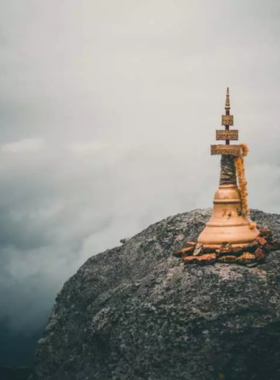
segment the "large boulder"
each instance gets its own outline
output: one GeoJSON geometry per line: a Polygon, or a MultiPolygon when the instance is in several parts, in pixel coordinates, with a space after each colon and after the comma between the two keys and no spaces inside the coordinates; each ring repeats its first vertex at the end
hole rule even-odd
{"type": "MultiPolygon", "coordinates": [[[[168,218],[151,226],[132,238],[123,240],[123,245],[93,256],[65,284],[58,296],[43,336],[38,342],[35,373],[38,380],[115,380],[119,379],[140,380],[206,380],[210,379],[241,380],[280,380],[280,252],[271,252],[264,263],[254,268],[225,264],[202,266],[193,265],[183,266],[180,259],[173,256],[174,250],[182,249],[188,241],[196,239],[210,216],[211,210],[195,210],[168,218]]],[[[276,238],[280,239],[280,215],[252,211],[252,217],[258,222],[258,226],[270,228],[276,238]]]]}

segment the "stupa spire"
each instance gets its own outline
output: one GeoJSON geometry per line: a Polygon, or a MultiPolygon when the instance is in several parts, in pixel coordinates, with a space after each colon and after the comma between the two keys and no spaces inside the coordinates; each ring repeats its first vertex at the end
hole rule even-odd
{"type": "Polygon", "coordinates": [[[229,87],[227,87],[226,99],[225,106],[225,110],[227,114],[230,114],[230,100],[229,87]]]}

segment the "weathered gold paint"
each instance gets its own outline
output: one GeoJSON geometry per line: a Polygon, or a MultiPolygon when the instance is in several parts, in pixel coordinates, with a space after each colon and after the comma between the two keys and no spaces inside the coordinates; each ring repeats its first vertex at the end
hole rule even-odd
{"type": "Polygon", "coordinates": [[[238,140],[239,135],[238,130],[216,130],[216,140],[238,140]]]}
{"type": "Polygon", "coordinates": [[[243,150],[242,146],[238,145],[226,145],[220,144],[218,145],[211,145],[211,155],[231,155],[237,157],[238,157],[242,155],[243,150]]]}
{"type": "Polygon", "coordinates": [[[221,125],[226,126],[233,126],[234,124],[234,119],[233,115],[222,115],[221,124],[221,125]]]}
{"type": "Polygon", "coordinates": [[[238,187],[235,185],[220,185],[215,194],[214,201],[214,206],[212,216],[204,229],[198,238],[198,243],[202,243],[205,248],[219,248],[220,245],[225,242],[230,243],[235,247],[245,247],[254,241],[259,234],[259,232],[256,228],[252,230],[249,226],[249,222],[244,218],[241,211],[242,209],[242,205],[238,187]]]}

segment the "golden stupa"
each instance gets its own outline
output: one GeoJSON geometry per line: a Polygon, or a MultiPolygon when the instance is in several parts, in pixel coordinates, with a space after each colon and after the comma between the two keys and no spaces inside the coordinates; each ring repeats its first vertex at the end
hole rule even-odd
{"type": "Polygon", "coordinates": [[[245,144],[237,145],[230,145],[230,141],[238,140],[238,130],[230,130],[230,126],[233,126],[234,122],[233,115],[230,115],[230,109],[229,88],[227,88],[225,111],[225,115],[222,116],[222,125],[225,126],[225,130],[216,130],[216,140],[225,140],[225,144],[221,145],[211,145],[211,155],[221,155],[221,167],[219,188],[215,191],[213,214],[198,238],[198,243],[202,244],[204,248],[218,248],[224,243],[229,243],[233,247],[240,247],[245,248],[254,242],[259,234],[255,224],[250,219],[247,204],[246,180],[242,175],[244,170],[243,159],[247,152],[247,147],[245,144]],[[236,171],[238,160],[240,161],[240,170],[236,171]],[[237,183],[237,173],[238,177],[240,184],[237,183]]]}

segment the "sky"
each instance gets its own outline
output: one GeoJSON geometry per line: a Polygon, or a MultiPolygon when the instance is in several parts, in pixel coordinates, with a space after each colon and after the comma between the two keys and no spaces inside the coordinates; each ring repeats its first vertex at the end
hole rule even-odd
{"type": "Polygon", "coordinates": [[[0,317],[14,334],[29,335],[45,323],[56,295],[66,280],[91,256],[119,244],[120,239],[130,237],[165,217],[197,208],[211,207],[219,176],[219,157],[210,157],[210,145],[215,143],[215,130],[221,128],[220,120],[224,110],[226,87],[230,87],[232,111],[241,142],[247,143],[250,150],[246,162],[250,206],[267,212],[280,213],[280,90],[280,0],[141,0],[62,0],[58,1],[16,0],[0,0],[0,317]]]}

